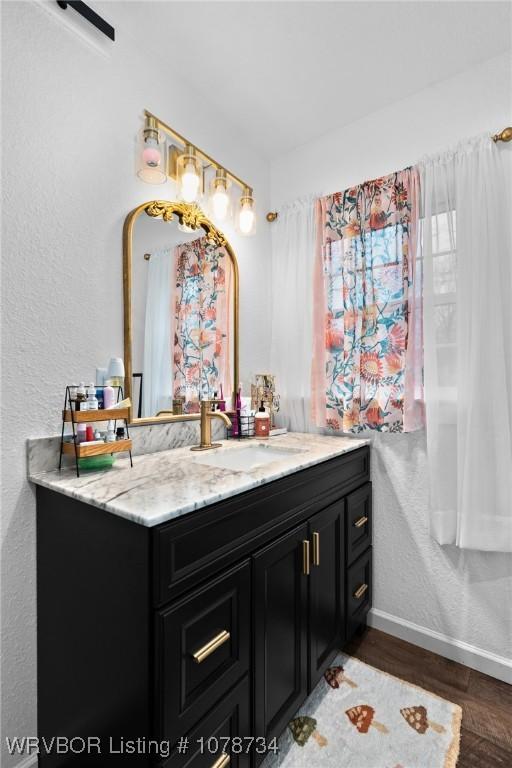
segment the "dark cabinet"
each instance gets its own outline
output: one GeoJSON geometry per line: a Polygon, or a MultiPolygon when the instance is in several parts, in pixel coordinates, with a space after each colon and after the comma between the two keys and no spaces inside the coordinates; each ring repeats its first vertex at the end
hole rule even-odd
{"type": "Polygon", "coordinates": [[[268,739],[279,734],[307,695],[307,678],[308,578],[309,558],[308,525],[303,525],[296,528],[254,556],[254,654],[255,668],[254,683],[255,735],[268,739]]]}
{"type": "Polygon", "coordinates": [[[309,584],[309,690],[313,689],[336,653],[341,648],[345,638],[344,594],[345,590],[344,502],[343,500],[314,515],[308,526],[308,537],[311,543],[311,562],[309,584]]]}
{"type": "MultiPolygon", "coordinates": [[[[371,604],[372,580],[370,452],[367,445],[150,529],[40,486],[37,490],[38,626],[38,715],[40,736],[101,736],[101,765],[129,764],[145,768],[247,768],[260,764],[263,754],[232,750],[226,740],[235,737],[264,737],[267,741],[279,736],[347,639],[364,623],[371,604]],[[171,755],[137,754],[111,755],[108,751],[110,735],[116,738],[170,741],[171,755]],[[186,754],[177,749],[181,738],[188,738],[186,754]],[[226,748],[228,754],[215,753],[216,739],[226,748]]],[[[95,757],[53,751],[39,755],[39,768],[65,768],[99,764],[95,757]]]]}

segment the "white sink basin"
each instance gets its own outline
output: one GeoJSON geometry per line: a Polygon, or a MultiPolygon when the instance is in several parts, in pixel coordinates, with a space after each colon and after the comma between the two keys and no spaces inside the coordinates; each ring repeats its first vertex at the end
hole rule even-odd
{"type": "Polygon", "coordinates": [[[208,451],[196,457],[195,461],[209,466],[227,469],[235,471],[248,471],[260,466],[278,461],[305,452],[299,449],[290,449],[273,447],[263,444],[258,444],[245,447],[240,447],[239,449],[208,451]]]}

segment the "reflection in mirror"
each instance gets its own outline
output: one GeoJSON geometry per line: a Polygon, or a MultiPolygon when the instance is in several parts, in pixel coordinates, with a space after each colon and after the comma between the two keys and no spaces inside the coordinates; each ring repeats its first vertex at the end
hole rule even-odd
{"type": "Polygon", "coordinates": [[[171,411],[176,415],[196,413],[200,410],[200,399],[224,396],[229,410],[234,382],[234,360],[236,339],[234,306],[236,287],[235,267],[226,245],[214,242],[201,227],[193,230],[181,224],[175,215],[170,221],[149,216],[142,212],[134,222],[132,247],[131,282],[131,373],[135,383],[132,389],[133,416],[154,417],[162,411],[171,411]]]}

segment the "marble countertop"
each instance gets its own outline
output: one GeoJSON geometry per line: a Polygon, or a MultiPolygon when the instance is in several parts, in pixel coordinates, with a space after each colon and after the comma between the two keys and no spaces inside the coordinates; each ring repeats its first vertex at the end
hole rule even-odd
{"type": "Polygon", "coordinates": [[[74,468],[29,474],[29,480],[147,527],[151,527],[166,522],[193,511],[364,446],[371,441],[365,439],[296,433],[290,433],[261,441],[253,440],[245,442],[223,441],[222,447],[207,452],[193,453],[187,446],[134,457],[132,469],[127,458],[118,458],[111,469],[96,472],[84,471],[78,479],[74,468]],[[280,456],[271,462],[242,471],[206,465],[207,453],[213,457],[233,451],[241,452],[256,445],[291,451],[286,457],[280,456]]]}

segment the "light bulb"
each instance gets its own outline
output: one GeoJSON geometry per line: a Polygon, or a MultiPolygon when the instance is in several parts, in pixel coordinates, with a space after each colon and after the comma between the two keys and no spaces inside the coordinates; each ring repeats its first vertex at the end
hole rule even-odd
{"type": "Polygon", "coordinates": [[[242,204],[239,216],[239,226],[241,234],[249,234],[253,228],[254,222],[254,211],[252,207],[252,203],[246,202],[242,204]]]}
{"type": "Polygon", "coordinates": [[[143,162],[148,166],[153,168],[159,166],[161,162],[161,155],[160,151],[158,147],[158,142],[153,138],[149,138],[145,140],[146,147],[143,151],[142,156],[143,162]]]}
{"type": "Polygon", "coordinates": [[[200,179],[194,163],[190,161],[186,165],[181,178],[181,194],[184,201],[190,203],[195,201],[197,197],[200,183],[200,179]]]}
{"type": "Polygon", "coordinates": [[[165,170],[166,144],[158,132],[156,121],[154,117],[146,117],[145,126],[141,134],[141,140],[140,145],[137,172],[139,178],[146,183],[155,184],[162,184],[166,182],[167,178],[165,170]]]}
{"type": "Polygon", "coordinates": [[[219,221],[224,221],[228,213],[229,205],[229,196],[226,189],[218,185],[212,197],[212,208],[214,217],[219,221]]]}

